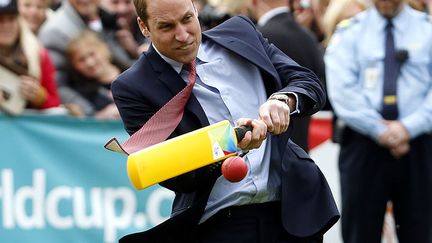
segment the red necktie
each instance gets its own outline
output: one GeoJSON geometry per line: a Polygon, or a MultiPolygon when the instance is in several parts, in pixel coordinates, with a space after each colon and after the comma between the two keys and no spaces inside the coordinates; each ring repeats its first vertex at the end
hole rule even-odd
{"type": "Polygon", "coordinates": [[[160,109],[136,132],[122,145],[114,138],[107,142],[104,147],[109,150],[126,154],[130,154],[150,146],[166,140],[175,129],[181,120],[184,112],[184,108],[189,98],[196,80],[196,63],[194,59],[193,63],[185,64],[184,68],[189,71],[188,78],[189,84],[170,100],[160,109]]]}

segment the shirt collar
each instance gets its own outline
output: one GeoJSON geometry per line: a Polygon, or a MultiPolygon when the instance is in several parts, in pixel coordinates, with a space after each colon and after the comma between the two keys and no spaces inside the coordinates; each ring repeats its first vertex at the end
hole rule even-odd
{"type": "Polygon", "coordinates": [[[177,73],[180,73],[182,69],[183,65],[183,63],[178,62],[160,53],[159,51],[153,43],[152,42],[152,46],[156,51],[162,58],[164,60],[170,65],[172,66],[177,73]]]}
{"type": "MultiPolygon", "coordinates": [[[[395,16],[392,18],[392,22],[394,30],[404,30],[407,24],[407,19],[409,19],[405,16],[408,15],[410,10],[410,8],[407,4],[403,4],[401,11],[395,16]]],[[[373,17],[378,20],[377,21],[377,27],[383,30],[385,29],[387,23],[387,19],[382,16],[374,6],[373,11],[373,17]]]]}
{"type": "MultiPolygon", "coordinates": [[[[176,61],[160,53],[159,51],[153,43],[152,44],[153,47],[156,51],[162,58],[164,60],[170,65],[172,66],[174,70],[178,73],[180,73],[182,69],[184,64],[176,61]]],[[[197,57],[197,59],[203,62],[208,62],[209,58],[206,54],[203,49],[202,44],[199,47],[197,57]]]]}
{"type": "Polygon", "coordinates": [[[281,6],[283,7],[279,7],[272,9],[264,14],[265,15],[262,15],[258,22],[258,26],[264,26],[270,19],[279,14],[289,12],[289,8],[286,6],[281,6]]]}

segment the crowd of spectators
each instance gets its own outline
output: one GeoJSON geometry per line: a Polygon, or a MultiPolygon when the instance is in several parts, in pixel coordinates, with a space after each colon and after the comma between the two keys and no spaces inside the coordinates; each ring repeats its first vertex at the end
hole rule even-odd
{"type": "Polygon", "coordinates": [[[56,1],[44,0],[5,0],[0,3],[0,18],[1,78],[15,76],[14,81],[6,81],[0,82],[0,106],[2,111],[15,115],[20,114],[24,108],[45,111],[49,108],[62,107],[67,114],[82,117],[94,117],[100,119],[119,119],[118,112],[113,102],[110,92],[110,82],[122,71],[126,70],[148,46],[150,41],[142,35],[136,22],[136,14],[132,0],[91,0],[87,1],[71,0],[56,1]]]}

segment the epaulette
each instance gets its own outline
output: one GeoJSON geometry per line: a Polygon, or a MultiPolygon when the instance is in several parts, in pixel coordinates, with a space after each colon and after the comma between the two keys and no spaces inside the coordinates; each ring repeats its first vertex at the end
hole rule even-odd
{"type": "Polygon", "coordinates": [[[353,17],[349,18],[348,18],[341,21],[337,24],[336,29],[336,30],[340,31],[341,30],[347,29],[348,28],[357,22],[358,22],[357,18],[353,17]]]}

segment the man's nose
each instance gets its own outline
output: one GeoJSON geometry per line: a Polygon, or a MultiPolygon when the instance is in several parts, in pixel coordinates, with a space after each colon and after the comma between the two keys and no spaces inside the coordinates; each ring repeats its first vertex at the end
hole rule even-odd
{"type": "Polygon", "coordinates": [[[188,30],[187,32],[187,27],[182,25],[178,25],[176,28],[176,36],[175,34],[176,40],[177,40],[181,42],[183,42],[187,41],[187,39],[189,35],[188,30]]]}

